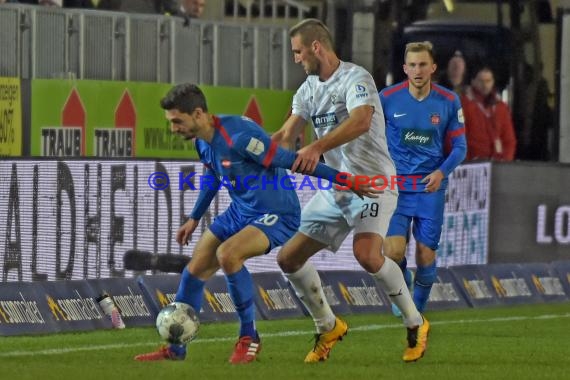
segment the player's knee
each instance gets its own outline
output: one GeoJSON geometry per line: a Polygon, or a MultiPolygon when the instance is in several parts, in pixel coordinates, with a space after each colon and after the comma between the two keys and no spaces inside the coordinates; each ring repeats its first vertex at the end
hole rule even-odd
{"type": "Polygon", "coordinates": [[[384,256],[388,257],[397,263],[399,263],[404,259],[405,255],[405,243],[403,246],[393,239],[387,238],[383,244],[383,252],[384,256]]]}
{"type": "Polygon", "coordinates": [[[429,265],[434,262],[436,258],[436,251],[426,245],[418,242],[417,244],[416,255],[416,263],[420,265],[425,266],[429,265]]]}
{"type": "Polygon", "coordinates": [[[286,273],[293,273],[300,269],[302,265],[295,260],[293,255],[289,251],[285,249],[281,249],[277,256],[277,262],[281,270],[286,273]]]}
{"type": "Polygon", "coordinates": [[[380,253],[376,252],[364,251],[357,250],[353,252],[357,261],[363,269],[370,273],[374,273],[378,271],[382,263],[382,259],[380,253]]]}
{"type": "Polygon", "coordinates": [[[241,266],[239,259],[235,254],[232,254],[232,248],[226,245],[222,244],[216,251],[216,255],[219,264],[223,271],[227,273],[232,273],[241,266]]]}

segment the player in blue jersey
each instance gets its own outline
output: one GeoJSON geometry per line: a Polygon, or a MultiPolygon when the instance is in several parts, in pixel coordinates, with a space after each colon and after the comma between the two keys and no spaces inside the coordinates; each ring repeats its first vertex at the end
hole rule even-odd
{"type": "MultiPolygon", "coordinates": [[[[406,269],[407,263],[405,253],[410,226],[413,222],[412,232],[416,242],[416,270],[413,294],[414,303],[420,312],[424,311],[432,286],[436,279],[436,254],[442,229],[446,190],[449,174],[464,160],[466,153],[466,144],[464,124],[461,105],[458,96],[453,92],[431,82],[431,77],[436,69],[432,44],[427,41],[406,44],[403,69],[409,79],[380,91],[380,98],[384,111],[389,151],[395,164],[398,175],[406,176],[406,182],[400,187],[397,207],[391,219],[384,245],[384,253],[390,257],[400,265],[409,287],[412,281],[410,270],[406,269]],[[451,150],[447,153],[445,148],[446,142],[451,142],[451,150]]],[[[399,315],[399,309],[393,304],[394,315],[399,315]]]]}
{"type": "MultiPolygon", "coordinates": [[[[229,293],[235,305],[240,321],[239,339],[229,360],[232,364],[248,363],[254,360],[261,347],[258,333],[255,326],[254,286],[251,276],[244,264],[247,259],[264,254],[288,240],[296,231],[300,222],[300,204],[290,178],[285,169],[293,165],[297,155],[277,146],[258,124],[247,118],[239,116],[216,116],[209,113],[204,95],[196,85],[184,84],[174,87],[160,102],[173,132],[187,139],[194,139],[200,159],[208,169],[200,179],[200,193],[187,222],[180,227],[176,235],[177,242],[182,245],[187,244],[221,185],[226,186],[232,201],[226,211],[217,217],[198,241],[188,266],[183,270],[175,301],[187,303],[199,312],[201,305],[205,281],[221,268],[225,275],[229,293]]],[[[135,360],[144,361],[185,359],[187,346],[171,344],[154,352],[136,356],[135,360]]],[[[321,163],[311,175],[344,183],[346,176],[321,163]]],[[[359,195],[374,197],[378,192],[365,185],[354,191],[359,195]]]]}

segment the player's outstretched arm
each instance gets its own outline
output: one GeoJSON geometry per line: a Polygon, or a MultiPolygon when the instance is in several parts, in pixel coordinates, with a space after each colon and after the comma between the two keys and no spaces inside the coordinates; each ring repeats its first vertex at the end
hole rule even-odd
{"type": "Polygon", "coordinates": [[[322,154],[330,150],[353,140],[366,132],[370,129],[374,108],[369,105],[362,105],[351,110],[348,118],[341,123],[340,126],[329,133],[298,151],[298,155],[294,163],[291,167],[291,171],[309,174],[313,172],[322,154]]]}
{"type": "Polygon", "coordinates": [[[295,142],[297,138],[303,131],[308,121],[297,115],[291,115],[280,129],[271,136],[272,141],[274,141],[282,147],[286,149],[295,149],[295,142]]]}

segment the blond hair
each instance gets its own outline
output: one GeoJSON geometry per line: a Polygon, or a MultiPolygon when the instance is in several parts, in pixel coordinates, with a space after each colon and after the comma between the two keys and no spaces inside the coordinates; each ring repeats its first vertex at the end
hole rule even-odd
{"type": "Polygon", "coordinates": [[[332,36],[329,30],[323,22],[317,19],[310,18],[303,20],[290,28],[289,33],[290,38],[300,35],[302,44],[305,46],[309,46],[314,41],[319,41],[323,45],[330,50],[333,50],[333,43],[332,36]]]}
{"type": "Polygon", "coordinates": [[[426,51],[430,55],[431,59],[435,62],[435,58],[433,48],[433,44],[429,41],[425,41],[421,42],[411,42],[406,44],[404,56],[404,63],[409,52],[414,52],[414,53],[426,51]]]}

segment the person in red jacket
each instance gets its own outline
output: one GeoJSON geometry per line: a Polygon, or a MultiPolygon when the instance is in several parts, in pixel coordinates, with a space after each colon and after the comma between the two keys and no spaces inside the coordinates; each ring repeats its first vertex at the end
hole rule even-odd
{"type": "Polygon", "coordinates": [[[474,75],[470,85],[461,98],[465,121],[467,144],[467,160],[487,160],[510,161],[514,160],[517,143],[510,110],[508,105],[502,101],[496,93],[494,75],[492,69],[488,66],[482,66],[473,73],[474,75]]]}

